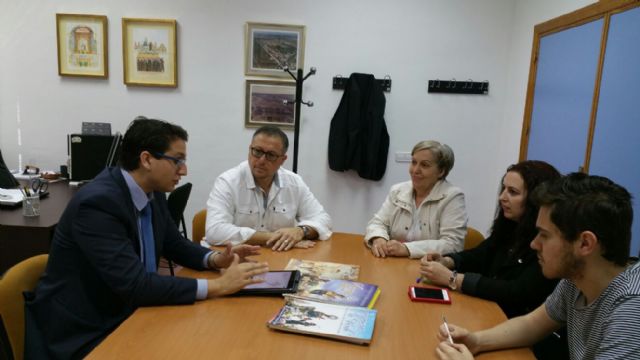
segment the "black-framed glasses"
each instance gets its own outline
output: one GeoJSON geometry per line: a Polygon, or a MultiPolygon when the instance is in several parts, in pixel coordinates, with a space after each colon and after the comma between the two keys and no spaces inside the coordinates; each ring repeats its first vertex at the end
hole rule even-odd
{"type": "Polygon", "coordinates": [[[186,166],[186,159],[181,159],[171,156],[163,154],[156,152],[152,153],[154,157],[159,158],[166,159],[172,161],[176,166],[177,167],[186,166]]]}
{"type": "Polygon", "coordinates": [[[252,147],[250,147],[251,155],[258,159],[262,157],[263,155],[269,161],[275,161],[279,158],[284,156],[273,152],[266,152],[258,148],[252,147]]]}

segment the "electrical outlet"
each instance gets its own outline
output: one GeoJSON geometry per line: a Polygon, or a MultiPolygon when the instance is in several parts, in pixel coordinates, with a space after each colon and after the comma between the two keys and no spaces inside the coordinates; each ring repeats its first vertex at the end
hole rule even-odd
{"type": "Polygon", "coordinates": [[[409,152],[396,152],[395,155],[395,161],[398,162],[411,162],[411,153],[409,152]]]}

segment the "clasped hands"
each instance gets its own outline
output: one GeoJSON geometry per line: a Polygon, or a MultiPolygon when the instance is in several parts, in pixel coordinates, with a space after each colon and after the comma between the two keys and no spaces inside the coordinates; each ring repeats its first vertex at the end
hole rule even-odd
{"type": "Polygon", "coordinates": [[[452,259],[449,257],[444,257],[438,253],[428,253],[421,259],[420,270],[421,276],[426,279],[434,285],[444,286],[448,286],[454,264],[452,259]]]}
{"type": "Polygon", "coordinates": [[[291,227],[287,228],[282,228],[275,231],[272,234],[265,244],[267,247],[271,247],[275,251],[287,251],[295,247],[305,249],[315,246],[315,242],[303,239],[304,231],[299,227],[291,227]]]}
{"type": "Polygon", "coordinates": [[[404,257],[408,257],[410,254],[408,248],[401,242],[393,239],[391,240],[387,240],[380,237],[375,237],[371,243],[371,251],[375,257],[387,258],[387,256],[404,257]]]}

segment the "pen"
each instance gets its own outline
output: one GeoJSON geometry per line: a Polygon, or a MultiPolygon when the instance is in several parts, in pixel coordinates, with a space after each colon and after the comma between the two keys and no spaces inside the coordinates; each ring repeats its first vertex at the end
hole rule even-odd
{"type": "Polygon", "coordinates": [[[443,323],[444,323],[448,338],[449,343],[452,345],[454,344],[450,331],[448,324],[444,315],[444,314],[442,315],[443,323]]]}

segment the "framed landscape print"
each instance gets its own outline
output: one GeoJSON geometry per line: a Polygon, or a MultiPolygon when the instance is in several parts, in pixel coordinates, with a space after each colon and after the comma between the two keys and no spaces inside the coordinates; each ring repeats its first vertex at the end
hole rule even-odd
{"type": "Polygon", "coordinates": [[[246,26],[245,45],[245,74],[249,76],[267,76],[288,78],[291,76],[282,70],[286,66],[294,73],[298,68],[302,68],[304,63],[304,51],[305,27],[297,25],[288,25],[257,23],[248,22],[246,26]]]}
{"type": "Polygon", "coordinates": [[[107,45],[108,41],[107,30],[107,17],[100,15],[62,14],[56,14],[57,49],[58,55],[58,72],[60,76],[77,76],[103,78],[108,78],[108,68],[107,45]]]}
{"type": "Polygon", "coordinates": [[[126,85],[172,87],[177,87],[177,47],[176,20],[122,18],[124,81],[126,85]]]}
{"type": "Polygon", "coordinates": [[[295,121],[295,108],[294,104],[295,96],[295,83],[291,82],[259,80],[246,80],[245,124],[246,127],[257,127],[265,125],[275,125],[285,129],[290,129],[294,127],[295,121]]]}

